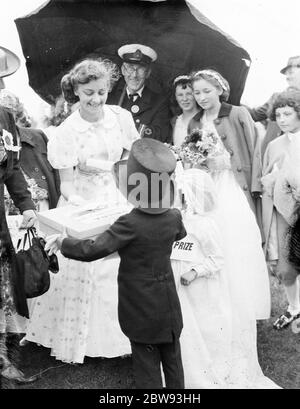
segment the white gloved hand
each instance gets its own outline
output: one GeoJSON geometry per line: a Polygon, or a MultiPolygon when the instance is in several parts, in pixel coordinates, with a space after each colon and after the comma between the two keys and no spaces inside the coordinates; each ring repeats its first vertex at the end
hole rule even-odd
{"type": "Polygon", "coordinates": [[[48,252],[49,255],[56,253],[60,248],[59,247],[58,240],[61,236],[61,234],[55,234],[51,235],[46,238],[45,251],[48,252]]]}
{"type": "Polygon", "coordinates": [[[80,206],[85,204],[86,202],[87,201],[80,196],[75,194],[74,195],[70,195],[68,199],[68,204],[74,205],[76,206],[80,206]]]}
{"type": "Polygon", "coordinates": [[[46,238],[45,251],[49,253],[48,254],[49,256],[55,253],[59,250],[60,250],[62,245],[62,242],[67,236],[66,230],[65,227],[62,234],[56,234],[50,235],[46,238]]]}
{"type": "Polygon", "coordinates": [[[36,214],[34,210],[25,210],[22,215],[23,215],[23,219],[21,225],[20,224],[20,229],[27,229],[34,226],[35,222],[36,222],[37,218],[36,214]]]}

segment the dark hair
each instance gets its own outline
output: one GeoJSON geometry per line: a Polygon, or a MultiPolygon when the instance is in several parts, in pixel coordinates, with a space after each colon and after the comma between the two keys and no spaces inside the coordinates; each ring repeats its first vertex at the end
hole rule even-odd
{"type": "Polygon", "coordinates": [[[112,88],[113,83],[119,79],[119,71],[116,65],[108,60],[103,60],[99,59],[86,59],[78,63],[62,78],[61,83],[61,87],[64,97],[66,101],[72,104],[76,103],[79,99],[75,92],[79,84],[86,84],[93,80],[97,80],[101,78],[106,78],[108,85],[108,91],[112,88]]]}
{"type": "Polygon", "coordinates": [[[223,101],[227,101],[229,97],[230,93],[230,86],[228,82],[220,73],[215,70],[211,69],[204,69],[192,73],[191,76],[191,82],[193,86],[193,83],[200,79],[203,79],[207,81],[215,87],[221,89],[222,93],[219,98],[221,102],[223,101]]]}
{"type": "Polygon", "coordinates": [[[275,99],[271,107],[270,111],[269,116],[272,121],[276,121],[276,109],[281,108],[288,106],[293,108],[297,114],[298,119],[300,119],[300,90],[291,89],[289,90],[288,90],[278,94],[275,99]]]}
{"type": "Polygon", "coordinates": [[[172,85],[172,92],[170,100],[171,108],[172,112],[177,115],[181,114],[181,110],[177,102],[176,97],[176,90],[178,86],[181,86],[184,90],[188,87],[192,88],[191,80],[189,75],[180,75],[182,76],[178,76],[173,80],[172,85]]]}

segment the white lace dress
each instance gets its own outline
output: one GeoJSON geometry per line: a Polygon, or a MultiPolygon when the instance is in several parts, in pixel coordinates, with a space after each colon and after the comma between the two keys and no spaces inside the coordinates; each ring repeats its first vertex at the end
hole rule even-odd
{"type": "Polygon", "coordinates": [[[194,259],[189,261],[172,260],[172,265],[181,305],[184,325],[180,340],[186,388],[222,388],[225,384],[225,379],[230,371],[231,347],[231,331],[232,313],[228,286],[223,268],[224,260],[220,236],[216,223],[210,215],[188,214],[183,215],[183,221],[188,234],[184,240],[189,242],[190,238],[196,250],[193,255],[194,259]],[[180,278],[183,273],[193,269],[197,271],[198,276],[189,286],[185,286],[180,283],[180,278]]]}
{"type": "MultiPolygon", "coordinates": [[[[222,388],[231,389],[248,388],[252,389],[279,388],[274,382],[264,376],[258,361],[256,337],[256,320],[270,318],[270,291],[268,273],[261,244],[261,235],[253,212],[231,169],[230,156],[219,137],[219,156],[208,163],[209,172],[214,182],[217,194],[217,208],[211,216],[220,232],[220,238],[224,261],[221,274],[215,272],[211,268],[211,277],[207,274],[199,278],[188,287],[179,286],[179,293],[183,312],[184,324],[181,340],[182,354],[187,388],[222,388]]],[[[215,243],[218,236],[212,237],[213,228],[208,229],[197,227],[197,221],[185,220],[187,233],[192,233],[204,244],[203,253],[199,255],[199,263],[209,255],[217,255],[215,243]]],[[[174,266],[175,275],[181,274],[192,267],[186,262],[174,266]]]]}
{"type": "MultiPolygon", "coordinates": [[[[215,219],[221,232],[224,252],[224,272],[228,278],[229,290],[232,312],[231,368],[226,381],[226,388],[268,388],[277,387],[273,382],[264,376],[258,362],[256,338],[256,320],[269,318],[271,306],[270,299],[270,288],[268,272],[261,243],[261,237],[255,216],[250,207],[246,197],[235,178],[234,174],[231,169],[230,156],[219,137],[219,143],[223,149],[223,153],[209,171],[214,181],[218,197],[218,206],[215,219]]],[[[211,126],[209,123],[203,126],[211,126]]]]}
{"type": "MultiPolygon", "coordinates": [[[[71,260],[59,255],[60,272],[52,277],[51,285],[48,292],[39,298],[31,317],[27,331],[26,339],[50,348],[53,356],[65,362],[82,363],[85,356],[96,357],[115,357],[130,353],[130,342],[121,331],[118,320],[117,309],[118,296],[117,281],[119,258],[107,258],[90,263],[71,260]]],[[[130,113],[119,107],[105,105],[104,110],[104,119],[95,123],[90,123],[82,119],[78,111],[74,112],[57,128],[48,145],[48,154],[49,160],[53,167],[58,169],[75,167],[74,183],[77,194],[88,200],[107,202],[116,188],[110,172],[99,173],[85,165],[88,159],[96,159],[114,161],[120,160],[123,149],[130,150],[133,141],[139,137],[130,113]]]]}

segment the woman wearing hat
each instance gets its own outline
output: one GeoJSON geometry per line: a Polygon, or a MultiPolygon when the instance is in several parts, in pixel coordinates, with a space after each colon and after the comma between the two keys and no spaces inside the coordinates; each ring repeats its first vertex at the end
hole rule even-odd
{"type": "MultiPolygon", "coordinates": [[[[100,205],[109,207],[117,197],[115,185],[110,170],[113,162],[118,160],[131,149],[132,142],[139,138],[130,113],[121,107],[106,105],[107,94],[117,74],[115,66],[110,62],[87,59],[75,65],[62,79],[61,85],[64,96],[68,103],[79,103],[79,107],[54,130],[48,144],[48,158],[53,168],[59,169],[62,195],[60,206],[66,203],[78,205],[93,201],[100,205]]],[[[117,312],[117,285],[116,278],[119,262],[118,258],[114,258],[87,263],[70,260],[62,255],[59,260],[60,272],[53,279],[49,291],[41,297],[32,314],[28,327],[26,339],[48,347],[56,358],[66,362],[83,363],[85,356],[112,358],[130,353],[130,344],[122,333],[118,323],[117,312]]]]}
{"type": "MultiPolygon", "coordinates": [[[[14,203],[20,210],[23,215],[23,220],[22,227],[30,227],[34,224],[36,217],[34,211],[35,207],[31,199],[31,195],[27,189],[27,185],[19,166],[19,148],[16,127],[12,114],[0,107],[0,309],[0,354],[1,376],[5,378],[23,382],[30,380],[25,378],[23,373],[14,366],[10,359],[11,352],[8,348],[7,340],[7,332],[19,332],[15,320],[16,312],[23,316],[28,316],[28,310],[23,287],[16,266],[15,254],[8,228],[5,215],[4,196],[4,185],[13,199],[14,203]]],[[[20,62],[18,57],[8,50],[0,46],[0,79],[12,74],[18,69],[20,62]]]]}

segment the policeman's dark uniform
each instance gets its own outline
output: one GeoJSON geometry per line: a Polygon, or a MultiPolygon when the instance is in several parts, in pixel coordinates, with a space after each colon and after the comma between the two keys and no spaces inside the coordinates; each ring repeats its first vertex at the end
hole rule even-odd
{"type": "MultiPolygon", "coordinates": [[[[24,284],[22,281],[22,275],[17,271],[16,264],[15,255],[5,216],[4,193],[4,185],[5,185],[16,206],[23,212],[26,210],[34,210],[35,207],[31,199],[30,191],[28,191],[27,184],[21,171],[18,158],[19,152],[13,150],[18,144],[16,126],[12,114],[0,107],[0,228],[1,244],[4,240],[9,250],[9,261],[11,264],[11,279],[13,298],[14,304],[18,313],[29,318],[28,308],[24,291],[24,284]],[[8,146],[6,150],[4,140],[7,137],[8,146]],[[9,137],[5,135],[10,135],[9,137]]],[[[0,296],[0,308],[2,301],[0,296]]],[[[3,261],[0,258],[0,263],[3,261]]]]}

